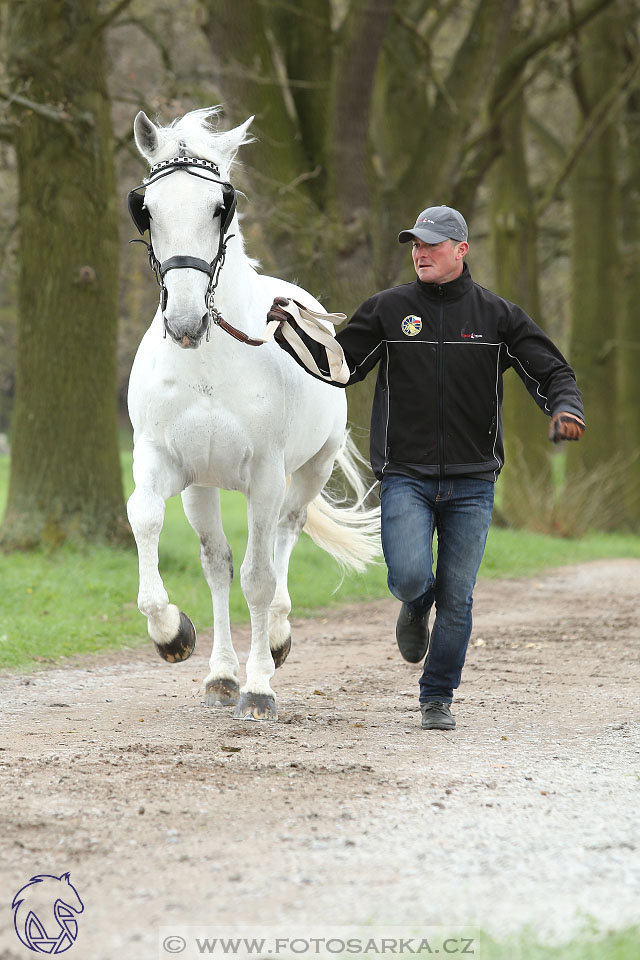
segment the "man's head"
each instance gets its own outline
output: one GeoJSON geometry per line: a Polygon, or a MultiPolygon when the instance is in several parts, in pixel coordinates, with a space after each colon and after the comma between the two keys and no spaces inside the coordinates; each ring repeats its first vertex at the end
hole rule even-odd
{"type": "Polygon", "coordinates": [[[467,224],[459,212],[447,206],[428,207],[420,213],[413,228],[401,231],[398,236],[398,240],[401,244],[412,240],[412,256],[417,275],[422,282],[442,284],[454,279],[462,273],[464,257],[469,249],[467,224]]]}

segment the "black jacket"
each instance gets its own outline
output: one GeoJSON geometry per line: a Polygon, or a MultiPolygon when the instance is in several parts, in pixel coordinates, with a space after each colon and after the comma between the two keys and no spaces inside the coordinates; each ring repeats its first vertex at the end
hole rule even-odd
{"type": "MultiPolygon", "coordinates": [[[[501,416],[502,374],[512,365],[540,408],[550,416],[564,410],[585,419],[581,397],[573,371],[554,344],[521,308],[473,282],[466,263],[459,278],[442,285],[416,281],[379,292],[362,304],[336,338],[343,348],[351,374],[347,386],[364,378],[375,365],[379,364],[371,421],[370,446],[372,468],[379,480],[386,472],[437,478],[461,476],[495,480],[504,462],[501,416]]],[[[324,348],[319,344],[301,333],[321,370],[329,372],[324,348]]]]}

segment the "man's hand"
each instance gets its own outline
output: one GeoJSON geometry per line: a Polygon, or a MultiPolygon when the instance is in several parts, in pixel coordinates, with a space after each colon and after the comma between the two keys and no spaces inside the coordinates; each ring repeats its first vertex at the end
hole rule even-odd
{"type": "Polygon", "coordinates": [[[275,297],[271,307],[268,312],[267,317],[267,322],[276,321],[280,324],[274,334],[275,341],[283,342],[284,338],[281,329],[282,323],[287,322],[294,328],[297,326],[291,315],[284,309],[290,302],[288,298],[282,297],[275,297]]]}
{"type": "Polygon", "coordinates": [[[585,423],[577,416],[567,412],[559,412],[552,418],[549,429],[549,440],[554,443],[557,443],[564,440],[575,441],[579,440],[585,432],[585,423]]]}

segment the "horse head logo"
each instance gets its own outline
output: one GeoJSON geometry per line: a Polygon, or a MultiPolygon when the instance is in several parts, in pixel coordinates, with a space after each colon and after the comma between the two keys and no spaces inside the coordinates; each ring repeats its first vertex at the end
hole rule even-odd
{"type": "Polygon", "coordinates": [[[78,932],[78,925],[75,915],[82,913],[84,906],[75,888],[69,881],[70,873],[64,873],[60,877],[49,875],[34,876],[14,897],[12,905],[15,929],[20,941],[32,951],[52,955],[56,955],[64,952],[75,943],[78,932]]]}

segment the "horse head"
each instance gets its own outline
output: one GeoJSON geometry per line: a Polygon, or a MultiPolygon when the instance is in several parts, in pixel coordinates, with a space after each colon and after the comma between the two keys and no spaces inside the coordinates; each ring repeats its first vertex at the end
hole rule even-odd
{"type": "Polygon", "coordinates": [[[228,178],[238,148],[249,140],[247,130],[254,117],[230,131],[217,132],[207,121],[217,108],[191,112],[168,127],[157,127],[141,110],[134,120],[134,135],[137,148],[150,165],[150,173],[144,183],[145,195],[130,193],[130,210],[140,233],[150,229],[150,258],[162,289],[161,300],[165,329],[173,341],[183,347],[198,347],[209,325],[214,290],[224,259],[227,241],[238,232],[235,216],[235,191],[228,178]]]}

